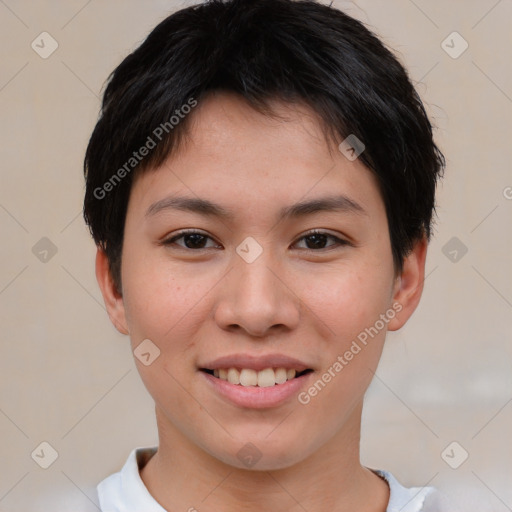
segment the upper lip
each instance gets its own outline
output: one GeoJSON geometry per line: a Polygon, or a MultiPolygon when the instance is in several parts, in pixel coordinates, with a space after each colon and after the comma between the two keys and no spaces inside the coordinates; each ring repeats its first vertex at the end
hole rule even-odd
{"type": "Polygon", "coordinates": [[[260,371],[269,368],[277,368],[294,369],[300,372],[311,368],[301,360],[281,354],[252,355],[246,354],[234,354],[223,356],[199,366],[202,369],[206,369],[210,370],[235,368],[244,369],[252,369],[256,371],[260,371]]]}

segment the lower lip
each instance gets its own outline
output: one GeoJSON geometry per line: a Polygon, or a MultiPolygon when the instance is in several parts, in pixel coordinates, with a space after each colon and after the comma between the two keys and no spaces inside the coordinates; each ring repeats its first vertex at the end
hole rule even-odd
{"type": "Polygon", "coordinates": [[[304,385],[313,372],[311,372],[287,381],[285,383],[267,387],[249,386],[235,385],[200,370],[200,372],[214,389],[221,395],[239,407],[260,409],[276,407],[282,404],[292,396],[297,394],[304,385]]]}

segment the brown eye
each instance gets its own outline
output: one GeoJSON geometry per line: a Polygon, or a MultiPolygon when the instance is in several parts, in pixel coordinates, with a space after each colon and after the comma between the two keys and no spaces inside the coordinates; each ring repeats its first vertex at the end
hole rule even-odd
{"type": "Polygon", "coordinates": [[[173,245],[177,245],[182,248],[187,249],[205,249],[213,247],[220,247],[216,244],[207,246],[207,241],[209,240],[214,241],[210,237],[200,232],[196,231],[186,231],[178,234],[166,240],[162,243],[167,246],[173,245]],[[177,241],[183,239],[183,243],[177,243],[177,241]]]}
{"type": "Polygon", "coordinates": [[[347,241],[341,239],[329,233],[320,231],[314,231],[305,235],[299,239],[299,242],[304,240],[306,245],[305,250],[320,250],[332,248],[336,246],[350,245],[347,241]],[[329,239],[335,242],[327,245],[329,239]]]}

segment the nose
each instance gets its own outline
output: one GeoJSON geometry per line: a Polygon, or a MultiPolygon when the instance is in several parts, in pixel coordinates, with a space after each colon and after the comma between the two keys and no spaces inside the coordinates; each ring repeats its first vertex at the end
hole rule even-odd
{"type": "Polygon", "coordinates": [[[293,330],[297,327],[300,319],[300,298],[294,293],[290,275],[285,272],[284,265],[271,258],[269,250],[265,250],[255,261],[248,263],[234,253],[233,267],[225,277],[216,306],[214,316],[217,325],[224,330],[233,331],[242,331],[253,337],[263,337],[272,332],[293,330]]]}

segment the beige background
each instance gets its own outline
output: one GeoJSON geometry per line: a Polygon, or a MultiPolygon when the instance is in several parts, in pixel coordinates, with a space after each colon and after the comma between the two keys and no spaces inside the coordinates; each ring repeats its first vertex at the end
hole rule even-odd
{"type": "MultiPolygon", "coordinates": [[[[127,340],[116,332],[107,318],[94,275],[94,247],[80,214],[84,188],[81,168],[85,147],[97,116],[101,88],[107,76],[128,52],[136,47],[158,21],[183,4],[167,1],[104,0],[32,1],[0,0],[0,94],[2,155],[1,162],[0,219],[2,238],[0,257],[0,320],[1,324],[0,391],[0,512],[97,511],[96,483],[121,467],[132,447],[156,444],[156,431],[152,403],[137,374],[127,340]],[[46,470],[37,466],[30,454],[45,440],[58,452],[58,459],[46,470]],[[58,41],[58,49],[44,60],[30,46],[43,30],[58,41]],[[45,240],[33,248],[43,236],[51,240],[58,252],[45,254],[45,240]]],[[[512,510],[512,264],[512,172],[512,71],[509,63],[512,46],[512,2],[508,0],[449,1],[436,0],[334,2],[368,24],[401,54],[438,127],[437,138],[447,157],[447,172],[438,196],[439,220],[429,251],[424,296],[419,308],[403,331],[389,335],[383,359],[367,397],[363,429],[363,463],[392,471],[405,485],[434,485],[446,491],[456,511],[500,511],[512,510]],[[449,467],[440,454],[454,440],[470,454],[458,470],[449,467]],[[440,43],[455,30],[469,43],[469,48],[455,60],[447,54],[440,43]],[[453,236],[469,250],[454,263],[442,251],[453,236]]],[[[461,41],[448,39],[455,52],[461,41]]],[[[456,460],[462,448],[448,453],[456,460]]]]}

